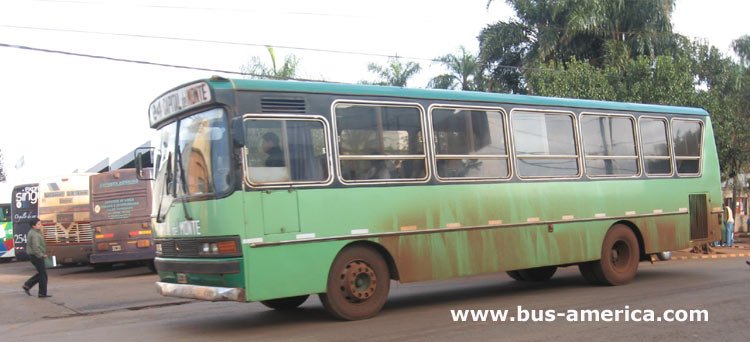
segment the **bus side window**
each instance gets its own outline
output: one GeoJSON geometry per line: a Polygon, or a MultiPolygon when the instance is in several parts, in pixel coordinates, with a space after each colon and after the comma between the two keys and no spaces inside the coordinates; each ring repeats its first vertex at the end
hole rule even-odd
{"type": "Polygon", "coordinates": [[[246,174],[250,182],[255,184],[320,182],[328,179],[327,148],[324,126],[321,121],[284,118],[249,118],[244,121],[245,126],[246,174]],[[320,150],[324,154],[317,154],[320,150]]]}

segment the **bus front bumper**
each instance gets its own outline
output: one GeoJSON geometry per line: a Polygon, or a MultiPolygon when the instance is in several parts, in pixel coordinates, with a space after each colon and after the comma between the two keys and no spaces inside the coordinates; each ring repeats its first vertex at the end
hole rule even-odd
{"type": "Polygon", "coordinates": [[[179,284],[160,282],[156,282],[158,293],[164,296],[194,299],[209,301],[235,301],[244,302],[246,301],[245,290],[241,288],[233,288],[179,284]]]}

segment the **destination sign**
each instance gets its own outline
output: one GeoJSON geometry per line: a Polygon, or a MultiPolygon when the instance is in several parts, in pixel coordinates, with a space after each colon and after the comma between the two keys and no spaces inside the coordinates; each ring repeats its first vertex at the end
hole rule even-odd
{"type": "Polygon", "coordinates": [[[211,95],[210,88],[207,83],[201,82],[183,87],[170,92],[153,101],[149,109],[149,119],[152,127],[162,121],[178,113],[196,106],[210,102],[212,100],[211,95]]]}

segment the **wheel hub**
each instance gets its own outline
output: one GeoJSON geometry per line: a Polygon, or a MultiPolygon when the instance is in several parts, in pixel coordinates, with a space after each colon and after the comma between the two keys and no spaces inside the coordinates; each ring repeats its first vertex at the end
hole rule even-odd
{"type": "Polygon", "coordinates": [[[366,263],[360,260],[355,260],[346,265],[339,277],[340,283],[340,290],[346,299],[350,302],[355,303],[359,303],[367,300],[375,293],[377,286],[377,277],[371,267],[366,263]]]}

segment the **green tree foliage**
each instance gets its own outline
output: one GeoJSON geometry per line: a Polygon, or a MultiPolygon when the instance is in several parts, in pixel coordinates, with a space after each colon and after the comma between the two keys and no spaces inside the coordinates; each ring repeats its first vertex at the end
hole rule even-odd
{"type": "Polygon", "coordinates": [[[733,42],[732,46],[735,53],[740,57],[742,65],[746,67],[750,67],[750,35],[744,35],[733,42]]]}
{"type": "Polygon", "coordinates": [[[609,84],[606,73],[597,69],[586,62],[580,61],[574,59],[567,64],[567,68],[560,67],[554,62],[547,63],[544,68],[534,69],[529,71],[529,82],[528,87],[532,93],[545,96],[576,98],[582,98],[600,100],[614,100],[616,97],[616,90],[609,84]]]}
{"type": "Polygon", "coordinates": [[[483,70],[479,62],[478,57],[467,51],[462,45],[459,54],[447,54],[437,58],[438,62],[448,69],[448,73],[439,75],[430,80],[428,87],[442,89],[477,90],[484,90],[487,85],[484,79],[483,70]]]}
{"type": "Polygon", "coordinates": [[[663,51],[668,51],[674,44],[669,18],[674,6],[674,0],[505,0],[516,12],[517,19],[490,25],[480,32],[480,58],[484,67],[489,70],[494,80],[506,91],[525,94],[526,79],[521,70],[527,70],[553,62],[563,67],[572,60],[585,61],[598,67],[602,67],[609,45],[611,51],[613,45],[631,59],[642,55],[655,56],[663,51]]]}
{"type": "Polygon", "coordinates": [[[372,82],[363,81],[364,84],[384,85],[401,87],[405,87],[409,79],[416,75],[421,70],[421,66],[417,63],[413,62],[402,63],[400,59],[396,57],[397,58],[389,58],[388,65],[385,66],[374,63],[370,63],[367,70],[378,75],[379,80],[372,82]]]}
{"type": "Polygon", "coordinates": [[[281,65],[278,66],[275,51],[272,46],[268,46],[267,50],[269,54],[271,62],[270,66],[266,65],[259,57],[253,56],[248,64],[241,66],[241,72],[245,74],[250,78],[257,78],[261,79],[265,78],[278,79],[291,79],[296,76],[299,59],[294,55],[287,55],[281,65]]]}

